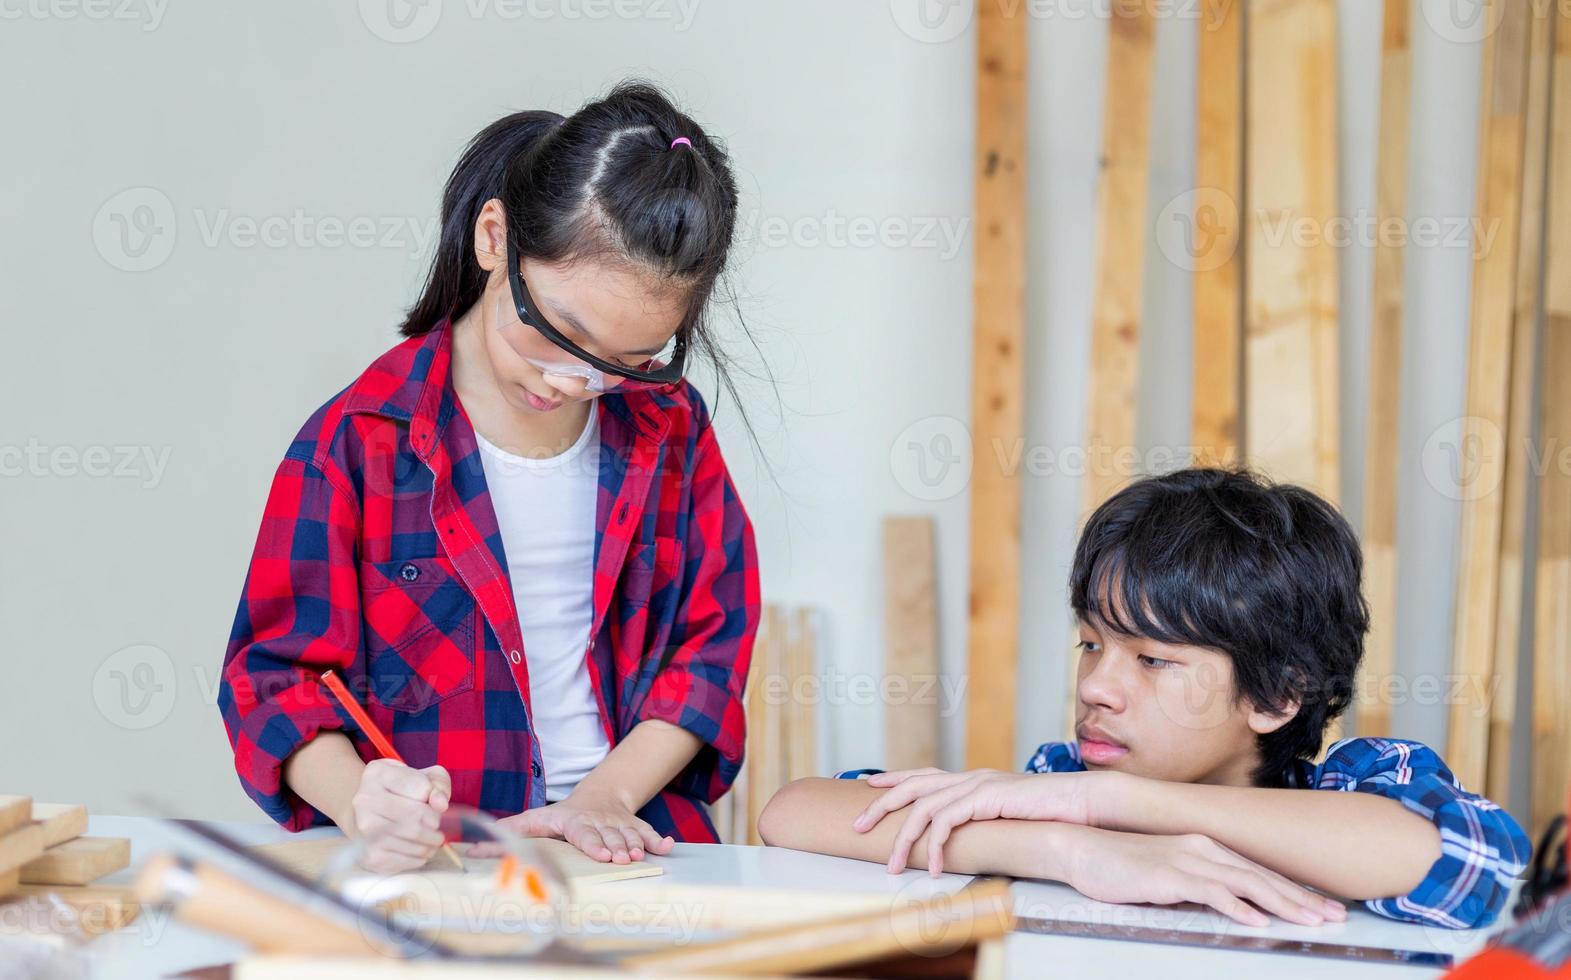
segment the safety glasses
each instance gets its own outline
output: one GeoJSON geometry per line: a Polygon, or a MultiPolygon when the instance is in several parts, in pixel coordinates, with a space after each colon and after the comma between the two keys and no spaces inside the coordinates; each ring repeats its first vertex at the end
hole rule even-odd
{"type": "Polygon", "coordinates": [[[545,374],[583,379],[586,390],[597,394],[666,387],[682,381],[687,351],[686,328],[679,329],[662,350],[632,365],[605,360],[580,347],[552,325],[541,312],[531,296],[522,275],[520,257],[515,243],[509,235],[507,244],[508,272],[515,315],[518,321],[549,342],[555,349],[531,343],[529,337],[515,338],[502,317],[498,317],[505,335],[518,354],[545,374]]]}

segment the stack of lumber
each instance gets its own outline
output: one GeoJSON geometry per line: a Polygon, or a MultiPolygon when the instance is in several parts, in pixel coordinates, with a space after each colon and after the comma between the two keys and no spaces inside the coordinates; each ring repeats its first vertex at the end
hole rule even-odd
{"type": "Polygon", "coordinates": [[[90,936],[123,927],[135,918],[139,909],[126,888],[95,884],[99,879],[128,867],[131,856],[128,839],[86,836],[89,815],[82,805],[38,803],[26,796],[0,795],[0,902],[13,903],[32,898],[43,898],[53,908],[66,907],[74,911],[74,926],[90,936]]]}

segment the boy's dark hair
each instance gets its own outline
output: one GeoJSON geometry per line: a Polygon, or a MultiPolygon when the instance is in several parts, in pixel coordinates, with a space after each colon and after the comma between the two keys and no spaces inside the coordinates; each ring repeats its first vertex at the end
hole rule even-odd
{"type": "Polygon", "coordinates": [[[1361,591],[1362,554],[1354,532],[1333,505],[1303,487],[1274,483],[1248,471],[1195,467],[1141,480],[1115,494],[1095,511],[1078,540],[1070,582],[1070,602],[1078,617],[1121,635],[1220,650],[1233,660],[1237,696],[1267,711],[1299,702],[1297,715],[1275,732],[1259,737],[1260,765],[1253,776],[1257,785],[1280,785],[1290,763],[1317,755],[1327,725],[1348,706],[1369,623],[1369,610],[1361,591]]]}

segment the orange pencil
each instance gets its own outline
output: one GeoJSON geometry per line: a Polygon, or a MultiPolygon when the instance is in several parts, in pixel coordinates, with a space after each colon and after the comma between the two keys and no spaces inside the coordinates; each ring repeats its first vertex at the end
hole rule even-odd
{"type": "MultiPolygon", "coordinates": [[[[392,744],[353,697],[337,674],[330,669],[321,674],[322,682],[366,735],[382,757],[402,763],[406,762],[392,744]]],[[[461,871],[466,869],[463,862],[450,844],[443,843],[442,852],[449,857],[461,871]]]]}

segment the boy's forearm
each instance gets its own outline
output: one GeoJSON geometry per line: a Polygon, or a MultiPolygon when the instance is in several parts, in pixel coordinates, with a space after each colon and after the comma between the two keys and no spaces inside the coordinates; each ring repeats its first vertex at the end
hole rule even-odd
{"type": "Polygon", "coordinates": [[[1397,801],[1368,793],[1234,787],[1169,782],[1126,776],[1117,785],[1115,800],[1103,825],[1113,829],[1155,834],[1201,833],[1290,878],[1342,897],[1360,900],[1405,895],[1418,885],[1441,854],[1439,832],[1431,822],[1405,808],[1397,801]]]}
{"type": "MultiPolygon", "coordinates": [[[[887,815],[872,829],[862,834],[852,829],[852,820],[883,791],[866,785],[864,781],[813,778],[794,781],[774,796],[759,819],[760,834],[767,844],[881,863],[888,862],[894,839],[908,813],[903,810],[887,815]]],[[[964,874],[994,874],[1066,881],[1065,838],[1081,828],[1054,823],[1014,820],[994,820],[957,827],[944,847],[944,870],[964,874]]],[[[907,868],[926,869],[928,835],[924,833],[911,850],[907,868]]]]}

